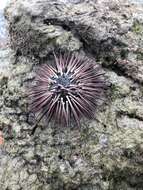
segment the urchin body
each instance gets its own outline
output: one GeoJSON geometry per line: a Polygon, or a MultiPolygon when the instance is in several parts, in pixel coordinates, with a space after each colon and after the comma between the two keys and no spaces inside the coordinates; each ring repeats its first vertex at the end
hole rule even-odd
{"type": "Polygon", "coordinates": [[[105,81],[103,76],[103,72],[100,70],[99,66],[92,61],[87,58],[82,58],[79,56],[74,54],[72,55],[60,55],[58,58],[54,53],[54,64],[45,64],[39,67],[36,73],[35,81],[36,83],[30,90],[30,101],[31,99],[30,107],[31,111],[35,113],[39,113],[38,118],[38,122],[46,115],[48,122],[53,121],[63,125],[69,126],[70,123],[73,119],[79,126],[81,117],[93,118],[98,103],[102,96],[104,89],[105,85],[105,81]]]}

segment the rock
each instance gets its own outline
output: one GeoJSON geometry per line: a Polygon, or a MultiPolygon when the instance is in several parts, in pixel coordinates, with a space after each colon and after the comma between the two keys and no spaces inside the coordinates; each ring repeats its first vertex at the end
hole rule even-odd
{"type": "Polygon", "coordinates": [[[122,0],[118,1],[114,0],[109,1],[103,0],[79,1],[21,0],[12,0],[5,12],[6,17],[8,21],[12,50],[0,50],[0,59],[5,69],[1,69],[0,84],[1,88],[0,109],[1,107],[0,122],[0,128],[3,132],[5,142],[0,152],[1,157],[0,168],[0,182],[2,190],[8,189],[13,190],[23,189],[24,190],[60,190],[98,190],[141,190],[143,186],[143,108],[143,68],[142,50],[143,44],[143,7],[129,3],[122,0]],[[41,122],[34,136],[30,136],[35,119],[28,109],[27,88],[34,78],[34,72],[37,65],[53,60],[52,51],[76,51],[93,59],[102,66],[108,81],[111,85],[107,91],[105,103],[98,108],[94,120],[90,121],[83,119],[81,122],[81,128],[74,127],[68,128],[63,127],[59,128],[55,126],[41,122]]]}

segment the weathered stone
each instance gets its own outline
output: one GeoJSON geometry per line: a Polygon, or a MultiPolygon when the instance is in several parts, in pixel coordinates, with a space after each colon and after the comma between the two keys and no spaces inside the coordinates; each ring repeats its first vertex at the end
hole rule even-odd
{"type": "Polygon", "coordinates": [[[5,13],[9,24],[12,51],[8,50],[0,50],[0,60],[4,68],[0,69],[1,74],[0,79],[1,94],[0,103],[0,128],[3,132],[5,140],[3,147],[0,150],[0,182],[2,190],[17,190],[21,189],[26,190],[97,190],[142,190],[143,184],[143,91],[142,82],[143,84],[143,54],[142,50],[143,44],[142,32],[143,14],[143,7],[129,4],[127,1],[106,0],[66,1],[61,0],[57,1],[43,0],[12,0],[5,13]],[[111,85],[107,92],[105,104],[100,106],[96,112],[95,119],[91,121],[83,120],[80,129],[76,127],[67,128],[54,126],[41,122],[34,136],[30,136],[32,125],[35,121],[34,116],[28,111],[27,86],[33,81],[35,68],[38,65],[52,60],[51,52],[59,50],[65,51],[77,51],[95,60],[102,65],[108,80],[111,85]]]}

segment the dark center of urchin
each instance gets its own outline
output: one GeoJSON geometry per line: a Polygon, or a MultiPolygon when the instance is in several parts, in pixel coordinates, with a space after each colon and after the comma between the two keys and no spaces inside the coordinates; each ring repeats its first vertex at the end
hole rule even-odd
{"type": "Polygon", "coordinates": [[[64,101],[66,97],[64,96],[68,95],[69,87],[70,89],[71,84],[75,84],[74,83],[72,80],[72,76],[71,78],[72,73],[68,73],[68,75],[65,71],[63,74],[57,73],[57,77],[54,77],[50,78],[54,81],[52,82],[51,82],[49,90],[53,91],[51,90],[53,90],[61,95],[59,96],[64,98],[64,101]]]}
{"type": "Polygon", "coordinates": [[[64,73],[61,75],[59,74],[57,78],[53,77],[53,78],[55,81],[55,83],[50,86],[52,87],[56,87],[63,86],[64,88],[68,88],[69,87],[71,83],[71,79],[69,74],[64,73]]]}

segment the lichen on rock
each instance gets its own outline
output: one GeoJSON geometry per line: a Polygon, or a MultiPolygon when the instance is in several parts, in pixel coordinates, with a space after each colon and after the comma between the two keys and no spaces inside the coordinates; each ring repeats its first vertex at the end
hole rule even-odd
{"type": "Polygon", "coordinates": [[[118,1],[114,0],[108,1],[95,0],[87,1],[62,1],[40,0],[12,0],[5,12],[6,17],[8,21],[12,49],[0,50],[0,59],[5,67],[0,70],[1,74],[0,79],[1,94],[0,103],[0,130],[2,130],[5,140],[3,145],[0,150],[1,157],[0,168],[0,182],[2,190],[31,190],[98,190],[141,190],[143,186],[143,160],[142,156],[143,152],[143,90],[142,86],[143,82],[143,70],[142,49],[143,45],[142,30],[143,7],[135,5],[123,0],[118,1]],[[28,111],[27,86],[32,82],[36,66],[47,62],[52,59],[51,53],[60,49],[62,51],[78,52],[94,60],[101,65],[104,71],[110,85],[107,91],[105,103],[99,107],[92,121],[86,120],[82,120],[80,130],[77,126],[69,128],[53,126],[44,122],[41,122],[34,136],[30,136],[35,117],[28,111]]]}

